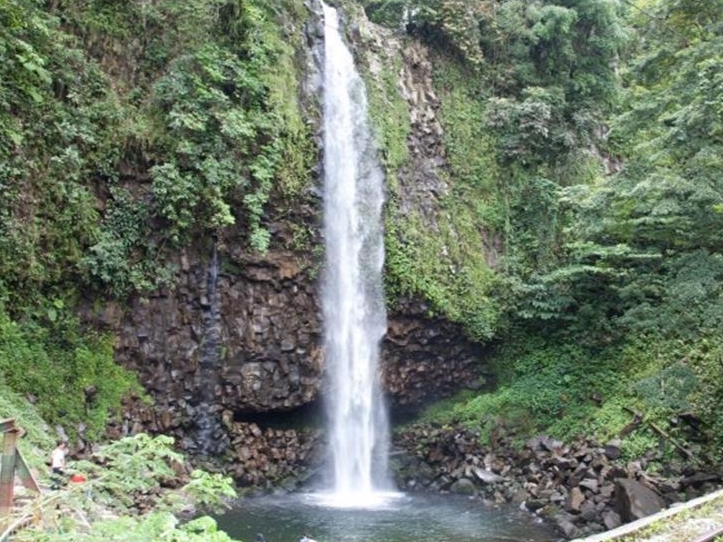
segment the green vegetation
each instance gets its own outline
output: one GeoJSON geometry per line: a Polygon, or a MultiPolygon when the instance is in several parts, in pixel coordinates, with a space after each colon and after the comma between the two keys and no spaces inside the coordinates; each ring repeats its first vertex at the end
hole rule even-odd
{"type": "Polygon", "coordinates": [[[630,456],[660,440],[646,422],[651,422],[688,446],[717,454],[723,434],[715,412],[721,404],[720,338],[721,184],[721,82],[723,2],[557,0],[481,2],[410,0],[367,0],[363,3],[370,18],[423,40],[434,51],[435,82],[450,169],[448,198],[440,198],[440,225],[412,215],[393,216],[387,238],[392,290],[421,295],[448,318],[464,323],[471,337],[494,346],[493,364],[500,384],[496,393],[460,397],[453,405],[434,406],[426,416],[438,419],[459,418],[488,432],[501,425],[521,437],[541,430],[563,438],[586,432],[606,439],[619,433],[631,420],[630,410],[641,412],[647,421],[627,438],[625,446],[630,456]],[[475,270],[458,290],[450,287],[459,260],[475,270]],[[452,231],[456,246],[475,247],[456,258],[446,250],[452,231]],[[491,274],[480,254],[494,255],[491,274]],[[692,425],[681,421],[680,414],[694,417],[692,425]],[[449,215],[456,218],[448,229],[443,225],[449,215]]]}
{"type": "Polygon", "coordinates": [[[177,515],[197,505],[202,512],[222,510],[228,499],[237,496],[230,479],[200,471],[192,471],[190,482],[177,491],[166,489],[168,481],[177,477],[172,465],[182,465],[183,457],[172,449],[173,439],[164,436],[150,437],[144,433],[105,445],[93,460],[74,463],[71,468],[83,473],[88,480],[80,484],[72,483],[60,492],[62,499],[48,504],[41,516],[46,520],[57,526],[52,531],[41,526],[24,529],[13,538],[22,541],[60,542],[69,540],[86,542],[148,540],[175,542],[233,542],[224,532],[218,530],[214,520],[206,515],[183,523],[177,515]],[[154,512],[141,515],[130,515],[135,505],[151,498],[154,512]],[[110,518],[111,511],[119,515],[110,518]]]}
{"type": "Polygon", "coordinates": [[[23,396],[11,389],[5,381],[0,381],[0,418],[5,419],[12,418],[16,420],[17,426],[24,428],[33,428],[22,438],[20,446],[25,458],[31,466],[38,468],[43,465],[47,457],[46,451],[54,448],[56,440],[46,422],[39,414],[36,408],[23,396]]]}
{"type": "MultiPolygon", "coordinates": [[[[36,403],[37,413],[49,423],[64,425],[75,436],[81,424],[85,427],[83,437],[93,440],[103,434],[110,413],[119,408],[121,399],[129,390],[138,388],[133,375],[114,364],[112,338],[83,331],[76,318],[68,313],[59,302],[49,308],[45,319],[39,318],[20,324],[12,321],[0,303],[0,386],[6,387],[36,403]]],[[[0,417],[18,415],[20,425],[28,421],[34,426],[39,425],[33,417],[26,418],[24,409],[18,407],[16,402],[12,402],[7,411],[0,412],[0,417]]]]}
{"type": "Polygon", "coordinates": [[[80,308],[98,307],[111,298],[121,301],[172,283],[176,269],[169,262],[179,249],[217,237],[231,236],[250,251],[267,251],[271,241],[266,225],[271,216],[269,199],[277,198],[273,212],[283,216],[300,201],[315,154],[310,132],[298,106],[297,55],[303,37],[299,29],[308,12],[295,2],[242,2],[238,0],[132,1],[112,5],[103,0],[64,1],[9,0],[0,4],[0,265],[0,385],[37,402],[39,412],[49,424],[61,423],[73,436],[82,422],[86,439],[101,436],[108,417],[134,385],[134,378],[113,364],[113,337],[90,328],[76,317],[80,308]]]}
{"type": "Polygon", "coordinates": [[[32,0],[10,0],[0,8],[0,21],[8,31],[0,40],[0,135],[0,185],[7,188],[0,206],[0,272],[15,312],[15,304],[43,303],[43,295],[63,298],[78,285],[120,298],[133,291],[147,291],[170,280],[172,271],[164,261],[170,251],[189,244],[195,235],[221,234],[231,224],[242,223],[249,249],[265,251],[271,239],[263,223],[268,201],[274,190],[291,200],[305,183],[311,158],[310,135],[297,107],[294,48],[301,39],[295,27],[281,29],[276,21],[280,10],[294,13],[296,26],[303,13],[289,1],[273,6],[228,0],[152,3],[131,1],[113,7],[102,1],[53,2],[47,10],[32,0]],[[39,297],[33,301],[14,297],[20,291],[39,297]]]}
{"type": "MultiPolygon", "coordinates": [[[[610,346],[604,349],[572,343],[562,335],[511,342],[499,348],[492,360],[499,379],[498,388],[494,393],[476,394],[465,393],[449,405],[430,407],[423,419],[441,421],[461,421],[481,430],[483,440],[488,439],[493,432],[498,436],[504,434],[523,441],[530,435],[545,432],[556,438],[571,439],[580,435],[594,435],[603,440],[615,437],[633,421],[633,411],[643,414],[646,420],[623,443],[623,454],[630,459],[638,457],[650,448],[660,448],[671,454],[676,451],[668,440],[658,445],[659,436],[646,422],[653,422],[662,427],[678,441],[699,440],[700,436],[675,417],[682,412],[698,412],[701,416],[712,407],[705,401],[715,394],[696,371],[688,366],[686,356],[694,353],[696,349],[673,341],[655,343],[644,339],[624,347],[610,346]]],[[[696,452],[701,452],[699,445],[692,445],[696,452]]],[[[716,420],[709,413],[705,420],[716,420]]]]}
{"type": "MultiPolygon", "coordinates": [[[[400,59],[360,31],[360,41],[372,51],[357,55],[367,81],[371,113],[388,179],[386,216],[387,290],[390,305],[409,295],[427,300],[431,313],[461,324],[471,339],[488,345],[499,385],[495,393],[469,394],[430,410],[433,419],[458,418],[489,433],[499,427],[519,437],[541,430],[566,439],[580,433],[612,438],[630,423],[631,411],[643,413],[646,421],[628,436],[623,448],[630,458],[659,441],[650,423],[705,455],[719,456],[723,439],[723,370],[723,0],[364,0],[356,3],[403,44],[418,40],[431,50],[438,120],[443,129],[444,163],[432,180],[407,146],[412,129],[408,103],[399,91],[400,59]]],[[[37,426],[34,416],[75,429],[82,420],[95,438],[134,380],[112,364],[112,338],[86,326],[76,315],[111,298],[118,302],[174,282],[173,256],[181,249],[218,239],[248,252],[274,249],[271,224],[284,222],[293,237],[284,248],[313,254],[316,226],[297,220],[317,158],[312,123],[302,115],[298,96],[305,7],[291,0],[186,0],[109,2],[104,0],[6,0],[0,4],[0,372],[1,410],[37,426]],[[36,402],[37,413],[23,405],[23,396],[36,402]]],[[[162,529],[169,517],[158,517],[146,529],[162,529]]],[[[48,432],[38,430],[38,444],[48,444],[48,432]]]]}
{"type": "MultiPolygon", "coordinates": [[[[395,180],[387,218],[387,289],[393,300],[396,295],[417,294],[429,300],[434,311],[464,325],[472,339],[489,342],[526,308],[527,300],[516,302],[535,287],[534,274],[554,269],[560,260],[565,208],[560,204],[564,186],[587,184],[603,171],[593,152],[585,149],[596,141],[596,131],[614,103],[616,80],[612,64],[624,37],[614,3],[574,2],[564,6],[553,2],[482,2],[368,1],[363,3],[372,19],[398,29],[404,22],[407,32],[427,43],[433,51],[435,90],[441,102],[438,117],[444,129],[444,144],[450,170],[441,180],[449,189],[438,197],[438,212],[432,217],[404,204],[403,188],[395,180]]],[[[392,174],[410,165],[404,162],[392,174]]],[[[396,133],[394,142],[405,134],[396,133]]]]}
{"type": "Polygon", "coordinates": [[[32,532],[30,539],[18,535],[17,540],[21,542],[64,542],[68,541],[79,542],[121,542],[137,540],[152,540],[160,542],[234,542],[225,532],[218,530],[215,520],[207,516],[184,523],[171,513],[163,512],[157,512],[137,518],[126,516],[118,519],[97,521],[92,524],[92,529],[88,532],[78,531],[70,528],[63,534],[53,534],[32,532]]]}

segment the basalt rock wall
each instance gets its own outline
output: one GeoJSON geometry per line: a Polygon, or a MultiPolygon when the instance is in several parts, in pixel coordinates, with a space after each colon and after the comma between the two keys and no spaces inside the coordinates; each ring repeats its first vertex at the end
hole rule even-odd
{"type": "MultiPolygon", "coordinates": [[[[323,341],[319,291],[323,255],[318,251],[293,246],[289,217],[268,224],[272,237],[272,248],[265,256],[246,251],[242,227],[217,240],[201,239],[177,256],[178,271],[171,286],[124,306],[109,304],[92,316],[117,333],[116,356],[120,363],[136,372],[153,401],[129,400],[123,417],[112,430],[116,435],[144,431],[174,434],[188,451],[199,451],[193,437],[201,413],[219,420],[209,435],[214,442],[213,455],[227,454],[239,478],[257,485],[284,478],[308,457],[309,443],[318,441],[319,433],[312,431],[304,437],[272,427],[273,423],[249,425],[248,421],[268,413],[304,417],[312,406],[321,406],[325,395],[323,341]],[[255,434],[256,449],[249,449],[245,437],[251,426],[270,433],[277,445],[287,437],[289,442],[277,446],[269,453],[293,458],[286,469],[245,468],[243,463],[253,456],[255,465],[268,465],[268,439],[255,434]],[[218,252],[217,298],[210,292],[211,252],[214,244],[218,252]],[[219,344],[217,359],[207,360],[208,327],[214,325],[219,344]],[[301,441],[304,450],[290,451],[301,441]]],[[[482,349],[465,338],[461,327],[438,317],[429,317],[429,307],[419,299],[401,299],[390,313],[388,331],[382,346],[382,380],[392,408],[411,410],[464,388],[477,387],[485,376],[482,349]]],[[[434,115],[438,105],[429,80],[430,64],[421,45],[405,53],[396,44],[396,50],[406,63],[399,76],[398,92],[408,101],[412,131],[407,141],[413,162],[401,179],[410,192],[401,205],[420,209],[432,221],[434,217],[437,195],[445,189],[436,170],[444,167],[442,130],[434,115]]],[[[299,103],[309,110],[308,121],[318,127],[319,69],[323,28],[313,17],[307,31],[307,73],[300,90],[299,103]]],[[[293,222],[314,232],[311,246],[323,244],[319,226],[321,209],[319,167],[311,175],[306,200],[294,208],[293,222]]],[[[323,150],[318,128],[315,140],[321,157],[323,150]]],[[[311,3],[309,9],[319,12],[318,7],[311,3]]]]}
{"type": "MultiPolygon", "coordinates": [[[[297,256],[288,252],[272,252],[262,258],[226,265],[222,254],[218,279],[220,347],[215,369],[214,410],[220,414],[226,410],[233,416],[276,411],[291,411],[324,399],[324,362],[322,350],[322,330],[318,282],[297,256]],[[234,267],[235,272],[224,271],[224,267],[234,267]]],[[[192,427],[201,398],[204,330],[204,314],[210,303],[207,291],[208,258],[201,254],[185,254],[180,258],[181,270],[175,285],[152,296],[134,300],[132,306],[124,312],[116,305],[108,305],[100,316],[105,325],[117,329],[116,357],[120,363],[136,372],[154,400],[153,405],[138,404],[135,408],[153,411],[137,416],[144,421],[143,429],[159,432],[192,427]]],[[[390,314],[387,335],[382,346],[383,383],[393,407],[416,408],[434,399],[447,396],[465,387],[476,387],[480,381],[482,354],[478,347],[467,341],[458,327],[440,318],[427,318],[425,303],[410,300],[399,304],[402,310],[390,314]]]]}

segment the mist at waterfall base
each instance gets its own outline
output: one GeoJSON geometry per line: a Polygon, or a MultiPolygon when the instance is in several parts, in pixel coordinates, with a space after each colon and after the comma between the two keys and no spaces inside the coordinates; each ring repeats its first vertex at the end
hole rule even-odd
{"type": "Polygon", "coordinates": [[[534,522],[532,516],[515,508],[487,508],[479,501],[456,495],[408,494],[387,504],[383,509],[376,510],[328,508],[320,506],[310,495],[292,495],[248,499],[239,503],[238,507],[218,519],[218,526],[232,537],[249,542],[255,540],[256,533],[263,533],[267,542],[297,542],[305,532],[319,542],[550,542],[558,539],[549,526],[534,522]]]}

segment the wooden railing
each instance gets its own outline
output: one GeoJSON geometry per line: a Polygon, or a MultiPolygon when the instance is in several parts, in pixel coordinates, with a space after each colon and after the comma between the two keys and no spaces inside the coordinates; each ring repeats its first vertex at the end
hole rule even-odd
{"type": "Polygon", "coordinates": [[[54,512],[48,513],[47,510],[53,510],[57,501],[63,493],[58,492],[37,497],[23,507],[16,510],[12,516],[9,516],[9,522],[0,534],[0,542],[9,542],[11,536],[16,534],[22,530],[32,526],[40,526],[57,530],[57,516],[54,512]]]}
{"type": "MultiPolygon", "coordinates": [[[[2,455],[0,459],[0,529],[7,530],[11,523],[14,524],[12,517],[15,477],[18,476],[24,487],[40,494],[40,488],[17,446],[17,440],[23,431],[15,423],[15,419],[0,420],[0,432],[3,436],[2,455]]],[[[0,542],[4,542],[7,537],[0,536],[0,542]]]]}

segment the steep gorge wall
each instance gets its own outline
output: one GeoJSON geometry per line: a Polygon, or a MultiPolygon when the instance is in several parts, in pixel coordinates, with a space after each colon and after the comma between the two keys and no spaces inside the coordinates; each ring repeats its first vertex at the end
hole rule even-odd
{"type": "MultiPolygon", "coordinates": [[[[272,252],[262,258],[248,259],[239,265],[237,274],[222,270],[219,276],[221,353],[216,370],[217,380],[214,391],[214,412],[225,419],[252,417],[254,413],[288,412],[324,401],[324,362],[322,350],[322,331],[317,282],[292,252],[272,252]]],[[[107,305],[99,317],[105,325],[118,330],[116,357],[119,362],[136,372],[153,399],[153,404],[135,403],[128,417],[135,425],[134,431],[169,432],[185,435],[194,430],[194,420],[201,402],[203,326],[203,313],[208,305],[206,272],[207,263],[201,253],[181,256],[181,270],[174,286],[153,296],[137,300],[124,312],[116,305],[107,305]]],[[[428,318],[425,303],[408,301],[401,311],[390,314],[388,330],[382,349],[383,382],[393,408],[414,409],[430,401],[478,383],[481,364],[480,348],[467,341],[459,328],[440,318],[428,318]]]]}
{"type": "MultiPolygon", "coordinates": [[[[255,255],[243,250],[242,231],[230,231],[218,244],[220,267],[218,278],[220,355],[214,371],[212,415],[222,420],[214,435],[214,453],[225,453],[240,481],[255,484],[284,477],[311,459],[312,441],[320,436],[315,430],[275,429],[272,422],[253,422],[268,413],[292,417],[302,409],[319,406],[324,401],[324,366],[319,292],[320,256],[309,247],[322,242],[318,226],[321,203],[317,196],[321,180],[317,176],[309,181],[309,204],[297,207],[293,221],[311,230],[313,239],[306,248],[290,248],[292,224],[282,221],[269,225],[274,237],[267,255],[255,255]],[[284,468],[268,470],[273,459],[288,458],[284,468]]],[[[210,304],[207,278],[212,240],[200,241],[178,256],[178,271],[173,285],[150,296],[135,299],[126,309],[110,303],[94,316],[117,333],[116,359],[125,366],[136,371],[153,402],[129,401],[123,421],[114,429],[118,434],[141,431],[173,433],[190,452],[197,451],[193,439],[205,374],[202,364],[205,314],[210,304]]],[[[423,300],[396,299],[382,351],[383,382],[392,407],[413,411],[432,400],[449,395],[465,387],[477,387],[484,368],[481,348],[466,339],[459,325],[429,315],[429,307],[423,300]]],[[[442,129],[434,116],[437,105],[429,80],[430,65],[421,46],[405,53],[395,46],[402,67],[396,87],[408,103],[412,131],[407,140],[412,162],[401,175],[404,208],[420,210],[433,223],[437,194],[445,188],[436,170],[444,167],[442,129]]],[[[317,22],[307,30],[309,72],[299,102],[309,104],[309,118],[313,120],[320,88],[313,58],[318,58],[323,29],[317,22]]],[[[364,21],[366,33],[375,29],[364,21]]]]}

